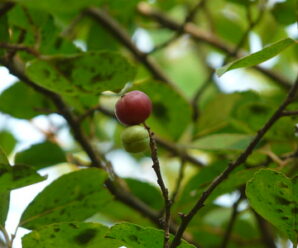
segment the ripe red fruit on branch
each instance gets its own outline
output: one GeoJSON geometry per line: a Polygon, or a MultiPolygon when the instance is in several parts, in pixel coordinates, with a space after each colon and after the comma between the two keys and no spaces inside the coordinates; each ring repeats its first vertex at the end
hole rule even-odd
{"type": "Polygon", "coordinates": [[[116,116],[118,120],[122,123],[126,125],[134,125],[142,123],[148,118],[151,113],[152,109],[152,104],[150,98],[144,93],[140,91],[135,90],[127,93],[120,98],[116,104],[115,111],[116,116]]]}

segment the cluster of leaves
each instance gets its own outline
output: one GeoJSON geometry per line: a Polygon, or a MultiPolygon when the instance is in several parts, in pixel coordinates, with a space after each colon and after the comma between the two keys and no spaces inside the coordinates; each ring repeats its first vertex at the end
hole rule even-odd
{"type": "MultiPolygon", "coordinates": [[[[283,101],[297,73],[298,46],[296,41],[288,37],[287,29],[296,21],[294,0],[283,1],[271,6],[262,0],[229,0],[199,1],[142,1],[74,0],[70,1],[54,0],[17,0],[0,2],[0,63],[20,80],[0,94],[0,111],[12,118],[30,121],[40,115],[60,114],[66,121],[74,140],[72,148],[66,149],[60,145],[55,133],[46,136],[44,141],[15,154],[16,139],[10,130],[0,129],[0,231],[6,239],[3,243],[12,248],[12,240],[5,229],[11,190],[37,183],[47,179],[39,175],[38,170],[48,167],[56,168],[61,163],[77,165],[75,171],[60,177],[41,192],[24,211],[18,226],[33,230],[22,239],[23,248],[42,247],[104,247],[161,248],[164,242],[163,223],[159,220],[164,210],[162,194],[157,186],[132,178],[117,178],[110,170],[111,164],[104,158],[108,152],[103,143],[108,143],[111,150],[122,149],[119,136],[123,128],[114,118],[112,112],[116,96],[129,86],[131,90],[140,90],[149,95],[153,103],[153,112],[147,123],[156,135],[163,174],[174,196],[171,212],[171,241],[181,220],[178,213],[187,213],[213,182],[231,163],[244,153],[255,136],[283,101]],[[266,90],[224,93],[213,78],[215,70],[218,76],[236,68],[243,68],[243,74],[266,90]],[[151,38],[145,45],[164,43],[168,45],[146,56],[131,40],[141,31],[151,38]],[[251,48],[247,41],[252,30],[265,47],[261,51],[245,56],[251,48]],[[197,11],[190,21],[201,26],[176,26],[176,22],[182,23],[190,8],[197,11]],[[231,61],[221,68],[213,68],[209,63],[213,56],[231,61]],[[268,69],[257,65],[277,55],[276,63],[268,69]],[[182,160],[181,171],[185,169],[190,174],[180,173],[172,168],[182,160]],[[82,151],[86,154],[87,163],[80,161],[82,151]],[[13,154],[13,165],[6,159],[13,154]],[[208,159],[204,164],[200,162],[202,157],[208,159]],[[159,68],[150,58],[158,61],[159,68]],[[185,32],[190,36],[180,37],[185,32]]],[[[293,102],[286,109],[294,113],[278,117],[251,154],[236,168],[209,194],[204,206],[192,219],[183,238],[194,244],[183,241],[176,247],[272,247],[277,240],[291,240],[295,246],[298,241],[298,203],[297,140],[294,129],[297,122],[297,103],[293,102]],[[235,192],[239,195],[239,200],[231,207],[224,207],[215,201],[219,196],[235,192]],[[239,202],[247,202],[244,208],[238,209],[239,202]]],[[[151,154],[147,152],[132,156],[137,162],[151,154]]]]}

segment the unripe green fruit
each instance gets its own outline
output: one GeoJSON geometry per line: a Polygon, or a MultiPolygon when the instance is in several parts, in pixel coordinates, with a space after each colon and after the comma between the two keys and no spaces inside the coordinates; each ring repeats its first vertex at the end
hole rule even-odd
{"type": "Polygon", "coordinates": [[[144,127],[138,125],[134,125],[127,128],[122,132],[121,137],[123,145],[126,151],[132,153],[137,153],[142,152],[148,149],[150,140],[149,135],[147,131],[144,127]]]}

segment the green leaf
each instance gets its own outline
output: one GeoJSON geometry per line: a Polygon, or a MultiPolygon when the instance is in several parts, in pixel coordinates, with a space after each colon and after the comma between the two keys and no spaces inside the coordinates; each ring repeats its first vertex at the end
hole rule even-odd
{"type": "Polygon", "coordinates": [[[96,5],[100,3],[107,1],[105,0],[87,0],[83,1],[77,0],[63,0],[65,1],[59,0],[51,0],[53,1],[41,0],[36,2],[35,0],[17,0],[18,3],[24,4],[29,7],[35,9],[39,9],[51,12],[66,13],[72,12],[89,6],[92,5],[96,5]]]}
{"type": "Polygon", "coordinates": [[[22,242],[23,248],[41,247],[46,248],[84,248],[94,248],[105,247],[110,248],[117,247],[117,248],[121,246],[119,241],[110,239],[104,239],[104,235],[109,231],[108,227],[102,225],[98,223],[90,223],[70,222],[68,223],[57,223],[45,226],[33,231],[22,238],[22,242]]]}
{"type": "Polygon", "coordinates": [[[106,174],[101,170],[94,168],[90,168],[88,169],[84,169],[64,175],[45,188],[30,204],[24,212],[21,218],[20,225],[23,227],[31,229],[35,229],[41,226],[58,222],[77,221],[83,221],[97,212],[108,202],[111,200],[111,196],[104,187],[103,184],[106,178],[106,174]]]}
{"type": "Polygon", "coordinates": [[[32,166],[37,170],[43,168],[61,163],[66,162],[66,159],[64,151],[56,144],[52,143],[52,142],[47,141],[42,143],[32,145],[31,147],[27,149],[17,153],[15,157],[15,163],[20,164],[26,164],[32,166]]]}
{"type": "Polygon", "coordinates": [[[123,88],[126,83],[134,78],[135,74],[135,68],[129,64],[127,60],[119,54],[111,52],[88,52],[70,56],[59,56],[46,60],[36,59],[28,63],[26,70],[27,75],[37,84],[45,88],[60,94],[70,95],[91,94],[95,95],[107,90],[118,90],[123,88]]]}
{"type": "Polygon", "coordinates": [[[252,2],[253,1],[247,0],[227,0],[225,1],[229,2],[245,6],[249,6],[252,2]]]}
{"type": "Polygon", "coordinates": [[[294,0],[287,0],[283,2],[279,2],[275,4],[272,10],[272,13],[277,22],[283,25],[289,25],[296,22],[297,20],[297,14],[296,16],[295,9],[297,12],[297,2],[294,0]]]}
{"type": "MultiPolygon", "coordinates": [[[[0,18],[0,32],[1,42],[5,42],[9,41],[9,30],[7,18],[5,15],[1,15],[0,18]]],[[[0,49],[0,56],[3,56],[5,54],[5,50],[0,49]]]]}
{"type": "Polygon", "coordinates": [[[96,23],[91,23],[88,35],[87,42],[88,51],[97,50],[117,50],[117,42],[111,34],[101,26],[96,23]]]}
{"type": "Polygon", "coordinates": [[[10,154],[13,150],[17,142],[13,135],[9,132],[4,130],[2,131],[0,131],[0,148],[1,146],[6,154],[10,154]]]}
{"type": "Polygon", "coordinates": [[[1,191],[0,189],[0,226],[5,226],[5,223],[7,216],[9,208],[10,198],[10,191],[1,191]]]}
{"type": "Polygon", "coordinates": [[[6,191],[26,186],[42,181],[46,179],[46,177],[40,176],[35,170],[30,167],[25,165],[21,165],[9,166],[6,164],[0,164],[0,192],[2,191],[6,191]]]}
{"type": "Polygon", "coordinates": [[[261,63],[277,55],[285,49],[290,46],[295,44],[297,42],[289,38],[287,38],[272,44],[257,52],[247,56],[239,59],[224,66],[218,69],[217,70],[217,76],[221,76],[228,71],[239,68],[246,67],[250,67],[261,63]]]}
{"type": "Polygon", "coordinates": [[[9,166],[10,164],[6,154],[1,146],[0,147],[0,164],[5,164],[9,166]]]}
{"type": "Polygon", "coordinates": [[[225,127],[229,124],[230,116],[233,109],[238,100],[241,98],[241,94],[237,93],[232,94],[218,94],[210,101],[204,107],[199,119],[197,128],[198,136],[202,136],[218,130],[225,127]]]}
{"type": "Polygon", "coordinates": [[[189,104],[184,97],[177,93],[174,89],[167,85],[156,81],[145,81],[140,84],[136,84],[133,88],[145,92],[149,96],[152,101],[153,105],[153,111],[150,117],[147,121],[149,126],[157,133],[161,136],[165,136],[170,139],[174,140],[179,138],[182,133],[184,132],[191,120],[191,109],[189,104]],[[181,118],[181,113],[183,113],[183,118],[181,118]]]}
{"type": "MultiPolygon", "coordinates": [[[[106,238],[121,240],[122,245],[131,248],[159,248],[163,247],[164,231],[152,228],[143,227],[138,225],[127,223],[123,223],[121,224],[117,224],[112,227],[109,233],[107,233],[106,238]]],[[[196,246],[191,245],[184,241],[182,241],[181,245],[177,246],[180,248],[190,248],[196,246]]]]}
{"type": "Polygon", "coordinates": [[[190,145],[190,147],[198,149],[207,150],[228,150],[241,151],[245,149],[253,138],[253,136],[241,134],[229,134],[224,133],[220,134],[215,134],[207,136],[204,137],[197,140],[190,145]]]}
{"type": "Polygon", "coordinates": [[[53,112],[54,107],[52,103],[42,95],[23,83],[17,82],[3,92],[0,96],[0,111],[4,113],[8,114],[16,118],[27,119],[31,119],[39,115],[46,113],[53,112]]]}
{"type": "Polygon", "coordinates": [[[298,176],[291,180],[281,173],[270,169],[263,169],[258,172],[255,175],[247,184],[246,193],[251,206],[263,217],[290,238],[293,243],[297,245],[298,239],[298,201],[298,176]]]}
{"type": "Polygon", "coordinates": [[[160,190],[156,187],[146,182],[142,182],[138,180],[131,178],[126,178],[125,180],[128,185],[128,186],[133,194],[140,199],[145,203],[153,208],[160,210],[163,206],[163,199],[161,195],[160,190]]]}

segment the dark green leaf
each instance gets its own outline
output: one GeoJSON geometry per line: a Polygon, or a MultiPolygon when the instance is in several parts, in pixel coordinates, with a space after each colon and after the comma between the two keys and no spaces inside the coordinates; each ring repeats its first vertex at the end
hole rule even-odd
{"type": "Polygon", "coordinates": [[[108,232],[109,228],[98,223],[90,223],[70,222],[68,223],[57,223],[45,226],[33,231],[22,238],[22,242],[23,248],[31,248],[35,247],[50,248],[89,248],[100,248],[98,247],[107,248],[120,247],[120,242],[115,240],[109,239],[104,239],[104,235],[108,232]]]}
{"type": "Polygon", "coordinates": [[[21,165],[9,166],[6,164],[0,164],[0,192],[14,189],[22,187],[36,183],[44,180],[47,178],[41,176],[34,170],[30,167],[25,165],[21,165]]]}
{"type": "Polygon", "coordinates": [[[278,23],[285,25],[289,25],[295,22],[297,22],[297,15],[295,12],[296,9],[297,11],[297,2],[294,0],[288,0],[281,2],[277,2],[274,6],[272,10],[272,13],[278,23]]]}
{"type": "Polygon", "coordinates": [[[9,164],[10,164],[6,154],[1,146],[0,147],[0,164],[5,164],[9,166],[9,164]]]}
{"type": "MultiPolygon", "coordinates": [[[[5,223],[7,216],[9,208],[10,195],[10,191],[8,190],[7,190],[1,186],[0,189],[0,225],[5,226],[5,223]]],[[[3,172],[5,173],[5,171],[10,170],[10,167],[9,162],[4,152],[0,145],[0,183],[1,181],[1,176],[3,172]]]]}
{"type": "Polygon", "coordinates": [[[95,5],[101,3],[106,2],[106,0],[87,0],[83,1],[77,0],[63,0],[65,1],[59,0],[53,0],[49,2],[49,1],[45,0],[41,0],[37,2],[34,0],[17,0],[17,2],[24,4],[30,8],[39,9],[51,12],[63,12],[67,13],[71,12],[87,7],[91,5],[95,5]]]}
{"type": "MultiPolygon", "coordinates": [[[[0,18],[0,32],[1,42],[7,42],[9,39],[9,31],[7,17],[5,15],[1,15],[0,18]]],[[[5,52],[4,50],[0,49],[0,56],[3,56],[5,52]]]]}
{"type": "Polygon", "coordinates": [[[239,59],[224,66],[218,69],[217,70],[217,76],[221,76],[228,71],[239,68],[246,67],[250,67],[261,63],[277,55],[283,51],[285,49],[290,46],[295,44],[297,42],[289,38],[287,38],[272,44],[257,52],[247,56],[239,59]]]}
{"type": "Polygon", "coordinates": [[[263,169],[256,173],[254,177],[247,183],[246,194],[251,205],[259,214],[285,234],[292,240],[295,245],[298,241],[297,231],[298,231],[298,193],[298,176],[291,180],[281,173],[270,169],[263,169]]]}
{"type": "Polygon", "coordinates": [[[26,164],[34,167],[36,170],[61,163],[66,162],[66,159],[64,151],[56,144],[55,144],[48,141],[41,143],[32,145],[31,147],[23,151],[17,153],[15,157],[15,163],[20,164],[26,164]]]}
{"type": "Polygon", "coordinates": [[[16,144],[16,140],[12,134],[10,132],[3,130],[4,131],[0,131],[0,148],[1,146],[6,154],[10,154],[13,150],[16,144]]]}
{"type": "Polygon", "coordinates": [[[251,0],[226,0],[227,2],[231,2],[237,4],[245,6],[249,6],[252,2],[251,0]]]}
{"type": "Polygon", "coordinates": [[[107,175],[102,171],[94,168],[84,169],[67,174],[59,178],[44,189],[30,204],[24,212],[21,218],[21,226],[31,229],[37,228],[41,226],[58,222],[77,221],[82,221],[99,211],[100,211],[101,207],[111,200],[111,195],[106,190],[103,185],[107,175]]]}
{"type": "MultiPolygon", "coordinates": [[[[124,223],[120,224],[117,224],[112,227],[110,231],[106,236],[106,238],[121,240],[122,245],[126,246],[130,248],[159,248],[163,247],[164,232],[162,230],[158,230],[153,228],[148,228],[128,223],[124,223]]],[[[180,248],[190,248],[195,246],[189,244],[184,241],[182,241],[181,245],[177,246],[180,248]]]]}
{"type": "Polygon", "coordinates": [[[130,178],[126,178],[125,180],[129,187],[132,193],[140,199],[145,203],[155,209],[160,210],[163,206],[163,199],[161,195],[160,190],[154,186],[148,183],[139,181],[139,180],[134,179],[130,178]]]}
{"type": "Polygon", "coordinates": [[[52,112],[54,108],[52,103],[42,95],[38,93],[28,86],[23,83],[19,82],[13,85],[4,91],[0,96],[0,111],[4,113],[8,114],[16,118],[30,119],[42,114],[52,112]]]}
{"type": "Polygon", "coordinates": [[[153,111],[148,121],[149,126],[157,133],[162,136],[166,136],[171,139],[175,139],[179,138],[181,134],[185,131],[191,119],[191,109],[189,104],[186,99],[169,86],[156,81],[147,81],[137,85],[133,88],[140,90],[144,92],[151,98],[153,105],[153,111]],[[181,118],[181,113],[183,113],[183,118],[181,118]]]}
{"type": "Polygon", "coordinates": [[[96,23],[92,23],[90,27],[89,34],[88,33],[87,43],[88,51],[97,50],[107,50],[107,49],[116,51],[115,50],[117,47],[117,43],[115,39],[102,27],[96,23]]]}
{"type": "Polygon", "coordinates": [[[0,226],[5,226],[5,223],[7,216],[9,208],[10,196],[10,191],[1,191],[0,189],[0,226]]]}
{"type": "Polygon", "coordinates": [[[46,60],[34,60],[29,63],[26,69],[27,74],[36,84],[60,94],[70,95],[87,94],[95,94],[95,95],[107,90],[118,90],[124,87],[125,84],[133,79],[135,74],[135,68],[131,66],[125,58],[116,53],[108,52],[91,52],[68,56],[61,56],[46,60]]]}

